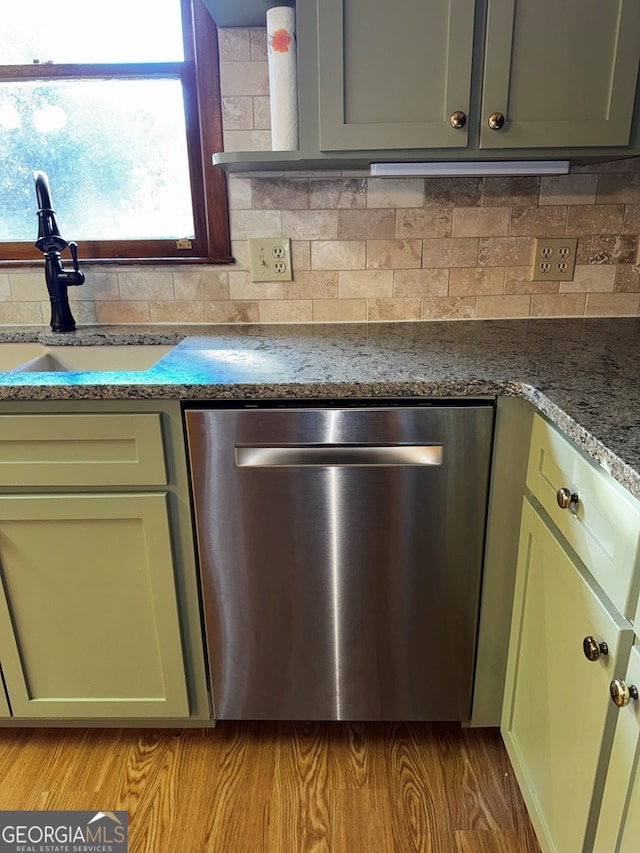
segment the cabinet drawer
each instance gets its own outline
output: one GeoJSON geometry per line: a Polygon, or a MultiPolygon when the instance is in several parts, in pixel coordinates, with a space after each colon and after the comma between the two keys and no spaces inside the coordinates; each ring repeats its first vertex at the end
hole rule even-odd
{"type": "Polygon", "coordinates": [[[33,486],[95,486],[164,485],[167,481],[160,417],[159,413],[115,414],[101,414],[5,415],[0,418],[0,487],[33,486]]]}
{"type": "Polygon", "coordinates": [[[540,503],[621,614],[628,618],[633,617],[637,596],[637,574],[640,531],[640,503],[605,471],[590,460],[572,443],[538,414],[534,420],[527,476],[527,486],[540,503]],[[579,496],[577,504],[572,503],[569,509],[561,509],[557,500],[557,493],[562,487],[579,496]]]}

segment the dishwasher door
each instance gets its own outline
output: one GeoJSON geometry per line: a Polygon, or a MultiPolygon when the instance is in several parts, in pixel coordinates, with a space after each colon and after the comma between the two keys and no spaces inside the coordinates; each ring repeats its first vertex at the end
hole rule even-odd
{"type": "Polygon", "coordinates": [[[470,716],[494,407],[480,402],[474,405],[306,408],[189,409],[185,412],[201,569],[208,650],[214,706],[217,719],[322,720],[468,720],[470,716]]]}

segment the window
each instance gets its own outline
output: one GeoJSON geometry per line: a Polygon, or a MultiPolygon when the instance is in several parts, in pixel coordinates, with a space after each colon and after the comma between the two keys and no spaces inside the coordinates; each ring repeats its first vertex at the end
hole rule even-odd
{"type": "Polygon", "coordinates": [[[201,0],[113,0],[101,5],[81,0],[23,0],[4,9],[0,46],[0,128],[0,261],[42,260],[34,245],[37,234],[34,170],[47,173],[62,237],[79,242],[81,260],[180,260],[229,262],[230,252],[225,175],[210,163],[212,151],[223,150],[216,27],[201,0]]]}

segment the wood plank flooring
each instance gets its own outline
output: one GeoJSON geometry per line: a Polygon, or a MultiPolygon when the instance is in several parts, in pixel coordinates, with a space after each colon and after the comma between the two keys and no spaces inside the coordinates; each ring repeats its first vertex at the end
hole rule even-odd
{"type": "Polygon", "coordinates": [[[210,730],[0,729],[0,809],[126,809],[129,813],[129,853],[415,853],[540,853],[498,731],[461,729],[457,724],[312,723],[225,723],[210,730]]]}

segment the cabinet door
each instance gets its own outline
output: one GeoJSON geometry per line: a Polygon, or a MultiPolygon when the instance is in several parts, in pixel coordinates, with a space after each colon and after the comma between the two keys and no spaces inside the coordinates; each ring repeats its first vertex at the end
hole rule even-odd
{"type": "Polygon", "coordinates": [[[6,718],[11,716],[11,711],[8,703],[2,678],[2,670],[0,666],[0,718],[6,718]]]}
{"type": "Polygon", "coordinates": [[[533,823],[544,850],[572,853],[587,849],[595,827],[592,800],[596,801],[604,778],[600,755],[603,741],[613,730],[616,710],[609,699],[608,682],[624,670],[632,639],[632,629],[593,589],[530,504],[524,501],[506,688],[501,731],[533,823]],[[589,635],[608,644],[608,654],[592,662],[583,653],[583,639],[589,635]]]}
{"type": "Polygon", "coordinates": [[[143,718],[188,716],[188,707],[165,494],[22,495],[0,497],[0,659],[14,717],[57,717],[70,718],[113,717],[143,718]]]}
{"type": "MultiPolygon", "coordinates": [[[[614,741],[612,748],[593,853],[637,853],[640,834],[640,702],[632,700],[627,706],[618,710],[614,741]]],[[[640,687],[640,646],[635,645],[632,651],[625,679],[626,684],[640,687]]]]}
{"type": "Polygon", "coordinates": [[[372,3],[368,0],[317,0],[318,23],[320,146],[322,151],[446,147],[464,147],[467,143],[467,125],[459,129],[452,128],[449,117],[457,110],[469,114],[470,83],[474,12],[474,0],[398,0],[394,2],[372,3]]]}
{"type": "Polygon", "coordinates": [[[489,0],[480,138],[480,147],[484,149],[583,146],[623,146],[628,144],[640,61],[640,3],[636,0],[582,0],[578,2],[558,2],[554,0],[489,0]],[[505,123],[501,130],[491,130],[487,119],[494,112],[504,114],[505,123]]]}

